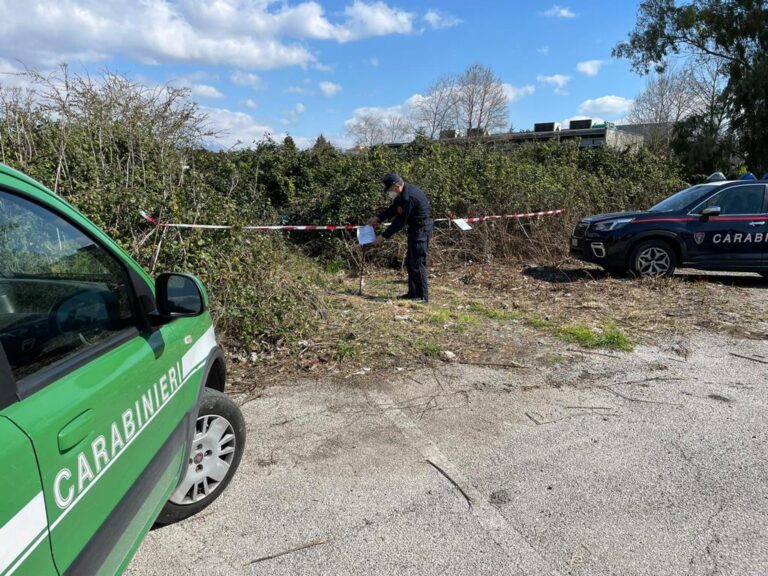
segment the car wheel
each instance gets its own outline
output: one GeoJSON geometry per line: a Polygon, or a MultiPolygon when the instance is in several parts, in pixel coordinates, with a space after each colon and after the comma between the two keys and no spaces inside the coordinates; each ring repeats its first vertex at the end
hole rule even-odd
{"type": "Polygon", "coordinates": [[[225,394],[205,387],[198,413],[194,438],[189,448],[186,474],[167,502],[156,522],[162,524],[170,524],[194,515],[212,503],[223,491],[229,483],[238,467],[245,447],[245,423],[239,407],[225,394]]]}
{"type": "Polygon", "coordinates": [[[676,261],[674,252],[670,245],[663,241],[657,240],[652,240],[640,244],[633,252],[630,260],[631,264],[631,269],[637,276],[646,277],[667,277],[672,275],[675,269],[676,261]]]}

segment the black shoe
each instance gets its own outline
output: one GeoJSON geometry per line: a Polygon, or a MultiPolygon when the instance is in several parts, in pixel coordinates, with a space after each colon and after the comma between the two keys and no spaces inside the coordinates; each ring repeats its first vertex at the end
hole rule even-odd
{"type": "Polygon", "coordinates": [[[408,293],[396,297],[399,299],[417,299],[417,295],[416,297],[415,295],[408,293]]]}

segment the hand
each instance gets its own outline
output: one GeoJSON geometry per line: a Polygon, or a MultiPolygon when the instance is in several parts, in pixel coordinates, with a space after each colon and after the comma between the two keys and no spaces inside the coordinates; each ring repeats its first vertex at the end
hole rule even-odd
{"type": "Polygon", "coordinates": [[[374,241],[373,244],[374,246],[378,246],[382,244],[384,241],[384,237],[380,235],[378,235],[374,241]]]}
{"type": "Polygon", "coordinates": [[[377,216],[373,216],[373,217],[369,219],[368,224],[374,227],[375,227],[379,225],[381,223],[379,217],[377,216]]]}

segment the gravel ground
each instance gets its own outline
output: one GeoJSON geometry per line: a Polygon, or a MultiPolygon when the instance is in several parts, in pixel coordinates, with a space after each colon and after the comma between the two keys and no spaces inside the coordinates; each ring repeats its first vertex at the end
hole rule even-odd
{"type": "MultiPolygon", "coordinates": [[[[762,340],[701,332],[688,336],[664,335],[630,353],[577,351],[550,337],[539,338],[530,354],[551,359],[518,370],[442,363],[416,370],[392,370],[332,379],[302,380],[269,387],[242,406],[248,423],[248,446],[238,474],[226,492],[208,510],[184,522],[150,532],[127,572],[133,576],[181,574],[355,574],[698,575],[768,575],[768,463],[765,458],[768,423],[768,345],[762,340]]],[[[750,298],[766,300],[763,288],[750,288],[750,298]]]]}

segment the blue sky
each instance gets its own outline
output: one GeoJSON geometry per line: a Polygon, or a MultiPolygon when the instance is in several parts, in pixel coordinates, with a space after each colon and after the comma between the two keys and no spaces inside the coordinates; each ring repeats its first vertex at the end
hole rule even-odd
{"type": "Polygon", "coordinates": [[[351,144],[344,128],[364,108],[379,114],[404,113],[410,98],[425,93],[431,83],[443,74],[459,73],[475,62],[489,67],[503,80],[512,99],[509,118],[516,129],[528,128],[538,121],[559,121],[586,116],[615,121],[623,117],[645,81],[630,71],[628,62],[611,58],[611,48],[633,28],[639,0],[507,0],[443,1],[355,0],[283,1],[261,0],[144,0],[138,3],[111,0],[0,0],[5,16],[0,23],[0,84],[19,83],[13,74],[24,64],[44,71],[63,61],[80,71],[97,72],[104,67],[150,84],[169,83],[187,87],[215,127],[224,131],[220,145],[247,144],[269,132],[277,138],[289,133],[304,146],[323,133],[342,147],[351,144]]]}

